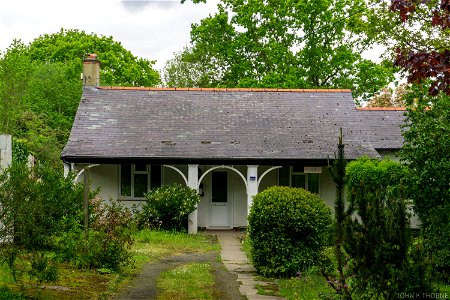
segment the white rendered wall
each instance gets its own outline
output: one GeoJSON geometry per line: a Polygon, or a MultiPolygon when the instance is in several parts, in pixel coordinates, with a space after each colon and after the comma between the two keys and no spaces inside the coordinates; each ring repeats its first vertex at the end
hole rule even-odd
{"type": "Polygon", "coordinates": [[[8,167],[12,162],[12,140],[11,135],[2,135],[4,134],[0,135],[0,170],[8,168],[8,167]]]}
{"type": "Polygon", "coordinates": [[[333,214],[334,212],[334,204],[336,196],[336,186],[332,179],[330,174],[327,168],[323,166],[322,171],[322,173],[319,180],[320,182],[320,186],[319,195],[324,201],[332,210],[333,214]]]}
{"type": "Polygon", "coordinates": [[[232,190],[233,196],[233,208],[232,213],[234,217],[233,223],[233,227],[243,227],[247,225],[247,194],[245,184],[243,180],[239,175],[232,171],[233,188],[234,186],[233,192],[232,190]]]}
{"type": "MultiPolygon", "coordinates": [[[[201,184],[203,188],[203,196],[200,197],[200,202],[198,205],[198,226],[201,228],[205,228],[209,227],[209,216],[210,218],[209,209],[209,202],[211,198],[211,173],[208,173],[199,184],[201,184]]],[[[202,174],[208,169],[212,166],[203,166],[205,165],[198,167],[202,170],[202,174]]]]}

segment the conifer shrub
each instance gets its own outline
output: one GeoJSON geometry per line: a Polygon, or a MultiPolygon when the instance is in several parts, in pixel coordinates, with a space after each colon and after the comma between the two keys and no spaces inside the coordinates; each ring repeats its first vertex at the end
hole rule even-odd
{"type": "Polygon", "coordinates": [[[374,299],[393,299],[398,296],[398,291],[407,291],[411,293],[432,293],[428,262],[423,249],[424,242],[417,239],[414,245],[411,235],[409,215],[407,209],[409,192],[407,182],[411,176],[411,170],[397,162],[388,160],[378,160],[362,157],[348,164],[346,171],[347,175],[347,188],[350,211],[358,216],[348,215],[344,223],[345,229],[344,246],[345,252],[349,259],[348,274],[352,277],[350,288],[354,297],[370,297],[374,299]]]}
{"type": "Polygon", "coordinates": [[[297,272],[305,270],[318,263],[319,257],[323,247],[329,243],[332,230],[332,217],[330,209],[319,196],[300,188],[280,187],[271,187],[255,196],[248,219],[248,232],[251,242],[251,254],[254,266],[261,275],[268,277],[286,277],[295,275],[297,272]]]}

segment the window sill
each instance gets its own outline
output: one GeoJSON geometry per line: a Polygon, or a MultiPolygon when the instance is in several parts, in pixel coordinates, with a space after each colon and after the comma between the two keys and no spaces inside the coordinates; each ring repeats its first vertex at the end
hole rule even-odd
{"type": "Polygon", "coordinates": [[[134,198],[130,197],[126,197],[120,196],[122,197],[119,197],[118,201],[146,201],[146,198],[142,197],[134,198]]]}

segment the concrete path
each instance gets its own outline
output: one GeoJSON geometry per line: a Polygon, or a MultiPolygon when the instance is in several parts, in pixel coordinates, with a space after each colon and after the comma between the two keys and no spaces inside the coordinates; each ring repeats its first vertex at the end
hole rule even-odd
{"type": "Polygon", "coordinates": [[[242,250],[242,245],[239,238],[244,234],[234,231],[211,231],[206,234],[216,235],[221,245],[221,255],[222,261],[228,271],[237,275],[237,280],[240,284],[239,289],[242,295],[246,296],[250,300],[284,299],[284,298],[272,296],[258,295],[256,287],[257,284],[262,286],[267,285],[267,282],[262,281],[258,281],[256,272],[253,266],[249,262],[247,257],[242,250]]]}

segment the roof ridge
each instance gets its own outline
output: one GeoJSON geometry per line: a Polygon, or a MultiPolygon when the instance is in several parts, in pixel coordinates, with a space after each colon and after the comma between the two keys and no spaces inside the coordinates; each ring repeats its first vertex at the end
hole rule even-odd
{"type": "Polygon", "coordinates": [[[268,88],[179,88],[157,87],[136,87],[114,86],[98,86],[97,89],[110,90],[131,90],[154,91],[194,91],[217,92],[351,92],[351,89],[290,89],[268,88]]]}
{"type": "Polygon", "coordinates": [[[366,111],[406,111],[406,107],[356,107],[357,110],[366,111]]]}

